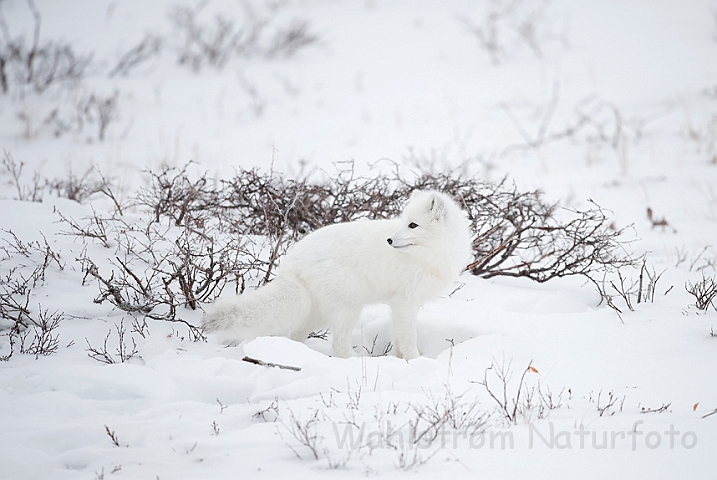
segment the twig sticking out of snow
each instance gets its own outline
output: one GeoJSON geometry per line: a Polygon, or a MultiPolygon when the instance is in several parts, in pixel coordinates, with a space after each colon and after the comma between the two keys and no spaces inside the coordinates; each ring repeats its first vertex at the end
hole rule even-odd
{"type": "Polygon", "coordinates": [[[254,364],[262,366],[273,367],[289,370],[296,371],[301,371],[300,367],[289,366],[285,365],[268,362],[265,362],[261,360],[246,356],[241,360],[243,361],[254,364]]]}
{"type": "Polygon", "coordinates": [[[715,305],[714,300],[717,299],[717,277],[704,277],[704,274],[702,280],[693,284],[688,281],[685,286],[687,292],[695,297],[695,306],[700,310],[706,311],[711,304],[717,311],[717,305],[715,305]]]}
{"type": "Polygon", "coordinates": [[[120,447],[121,446],[115,431],[111,430],[110,429],[106,424],[105,426],[105,430],[107,434],[110,438],[114,446],[120,447]]]}

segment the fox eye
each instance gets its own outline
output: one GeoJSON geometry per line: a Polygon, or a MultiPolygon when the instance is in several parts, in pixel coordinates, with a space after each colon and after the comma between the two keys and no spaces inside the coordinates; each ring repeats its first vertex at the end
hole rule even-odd
{"type": "Polygon", "coordinates": [[[414,229],[418,227],[418,224],[417,224],[413,222],[412,222],[407,226],[411,229],[414,229]]]}

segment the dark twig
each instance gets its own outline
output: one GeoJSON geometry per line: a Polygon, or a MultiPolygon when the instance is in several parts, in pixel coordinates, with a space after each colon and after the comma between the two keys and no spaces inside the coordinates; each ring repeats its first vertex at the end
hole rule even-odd
{"type": "Polygon", "coordinates": [[[268,362],[265,362],[261,360],[246,356],[242,358],[242,361],[262,366],[271,367],[295,371],[301,371],[300,367],[289,366],[285,365],[268,362]]]}

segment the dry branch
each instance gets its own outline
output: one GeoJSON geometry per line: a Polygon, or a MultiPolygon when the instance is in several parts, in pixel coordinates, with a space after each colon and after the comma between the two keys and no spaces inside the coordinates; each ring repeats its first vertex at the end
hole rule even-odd
{"type": "Polygon", "coordinates": [[[262,236],[271,239],[269,260],[261,267],[265,279],[269,278],[276,263],[288,246],[310,232],[325,225],[360,219],[390,218],[399,214],[404,201],[414,189],[437,189],[453,195],[467,211],[475,236],[473,242],[475,260],[467,267],[473,274],[488,278],[496,276],[526,277],[539,282],[565,276],[582,275],[596,282],[602,272],[635,265],[637,261],[624,252],[623,231],[611,229],[606,212],[593,202],[591,208],[583,210],[560,209],[543,201],[540,192],[521,192],[502,183],[492,184],[473,179],[461,179],[442,174],[423,175],[409,181],[396,174],[365,178],[357,177],[350,164],[340,168],[329,182],[313,183],[303,180],[288,180],[272,172],[263,174],[255,170],[244,170],[212,189],[205,176],[192,181],[185,169],[167,169],[153,174],[153,185],[139,194],[137,202],[153,210],[156,222],[167,216],[177,225],[196,225],[198,229],[215,218],[222,231],[234,235],[262,236]]]}
{"type": "Polygon", "coordinates": [[[27,45],[23,36],[13,37],[0,9],[0,27],[2,27],[3,41],[0,45],[0,87],[3,93],[8,93],[11,88],[16,87],[23,89],[28,87],[40,95],[53,86],[59,84],[73,84],[79,82],[83,77],[91,62],[92,55],[79,55],[71,45],[62,41],[41,39],[41,31],[42,17],[33,0],[27,0],[27,4],[33,17],[34,25],[31,45],[27,45]]]}
{"type": "Polygon", "coordinates": [[[270,367],[274,367],[287,370],[297,371],[301,371],[301,367],[289,366],[275,363],[267,362],[257,359],[246,356],[242,357],[242,361],[262,366],[270,367]]]}
{"type": "Polygon", "coordinates": [[[686,284],[686,289],[695,299],[695,306],[700,310],[706,311],[711,304],[717,311],[717,305],[715,305],[714,301],[717,296],[717,277],[703,277],[702,280],[692,284],[689,280],[686,284]]]}

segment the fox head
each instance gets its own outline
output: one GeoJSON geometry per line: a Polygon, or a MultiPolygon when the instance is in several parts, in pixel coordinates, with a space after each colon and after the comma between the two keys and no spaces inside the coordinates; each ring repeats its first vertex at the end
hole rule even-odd
{"type": "Polygon", "coordinates": [[[401,223],[400,229],[387,239],[388,244],[397,249],[413,247],[430,247],[434,244],[433,239],[446,231],[445,226],[451,205],[446,203],[453,201],[444,195],[436,191],[417,191],[413,192],[400,217],[401,223]]]}

